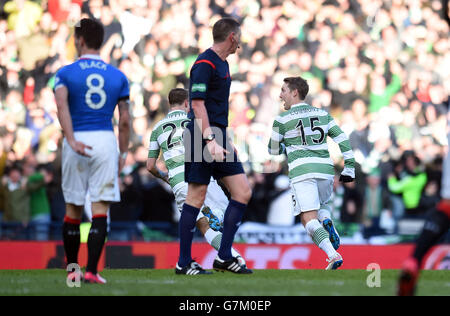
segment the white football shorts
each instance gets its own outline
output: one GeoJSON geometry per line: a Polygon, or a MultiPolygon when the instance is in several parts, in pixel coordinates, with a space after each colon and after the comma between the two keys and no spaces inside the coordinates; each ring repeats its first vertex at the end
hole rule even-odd
{"type": "MultiPolygon", "coordinates": [[[[201,207],[208,206],[211,210],[219,219],[222,223],[224,217],[224,213],[227,207],[228,207],[229,201],[222,189],[216,181],[212,177],[208,186],[204,204],[205,205],[201,207]]],[[[175,198],[178,209],[181,213],[184,202],[185,202],[188,190],[188,183],[184,182],[181,186],[174,191],[175,198]]],[[[197,221],[204,216],[202,212],[200,212],[196,220],[197,221]]]]}
{"type": "Polygon", "coordinates": [[[84,131],[74,133],[75,139],[93,147],[85,151],[92,157],[85,157],[78,154],[71,148],[66,139],[63,140],[62,161],[62,186],[65,202],[81,206],[85,204],[86,193],[89,192],[90,202],[116,202],[120,201],[120,195],[118,179],[118,165],[119,151],[115,134],[111,131],[84,131]]]}
{"type": "Polygon", "coordinates": [[[333,179],[324,179],[315,178],[311,179],[308,179],[298,182],[291,184],[291,189],[294,207],[294,216],[296,216],[303,212],[306,212],[320,209],[321,205],[325,204],[329,202],[331,198],[333,190],[333,179]]]}

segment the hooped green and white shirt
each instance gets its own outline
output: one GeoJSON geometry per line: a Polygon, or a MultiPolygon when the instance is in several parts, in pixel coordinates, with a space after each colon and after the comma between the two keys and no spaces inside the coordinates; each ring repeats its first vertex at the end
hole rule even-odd
{"type": "Polygon", "coordinates": [[[148,158],[158,158],[162,149],[163,159],[168,170],[168,174],[169,182],[174,192],[180,184],[184,184],[184,167],[185,153],[182,136],[186,126],[190,121],[184,111],[180,110],[176,110],[168,113],[167,116],[156,124],[151,134],[149,147],[148,158]]]}
{"type": "Polygon", "coordinates": [[[283,153],[283,144],[286,149],[289,171],[289,176],[292,183],[312,178],[332,179],[335,173],[333,161],[330,156],[327,140],[327,136],[330,136],[338,145],[344,157],[344,169],[342,174],[355,178],[355,162],[354,155],[347,136],[345,134],[326,111],[312,106],[305,103],[300,103],[291,107],[288,111],[284,112],[275,118],[273,125],[272,133],[269,145],[269,152],[274,155],[278,155],[283,153]]]}

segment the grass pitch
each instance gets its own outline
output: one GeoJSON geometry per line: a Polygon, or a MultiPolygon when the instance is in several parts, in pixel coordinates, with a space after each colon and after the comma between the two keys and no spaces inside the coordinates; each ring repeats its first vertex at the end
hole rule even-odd
{"type": "MultiPolygon", "coordinates": [[[[395,295],[397,279],[399,275],[399,270],[382,270],[380,276],[380,287],[370,287],[366,284],[368,279],[374,281],[370,277],[371,272],[363,270],[340,270],[334,271],[312,270],[255,270],[253,275],[236,275],[229,273],[216,272],[211,275],[199,276],[186,276],[175,275],[174,270],[112,270],[106,269],[100,274],[109,281],[107,285],[94,285],[81,283],[81,287],[68,287],[66,283],[66,272],[62,270],[0,270],[0,296],[9,295],[49,295],[53,296],[68,295],[79,295],[90,296],[94,295],[117,296],[135,295],[156,296],[308,296],[312,295],[359,296],[395,295]]],[[[422,271],[416,295],[450,295],[450,271],[422,271]]]]}

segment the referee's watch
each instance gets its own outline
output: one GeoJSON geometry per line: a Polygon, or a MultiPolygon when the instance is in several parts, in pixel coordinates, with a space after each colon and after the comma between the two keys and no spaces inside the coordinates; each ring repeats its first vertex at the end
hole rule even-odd
{"type": "Polygon", "coordinates": [[[210,134],[203,139],[207,142],[211,141],[215,139],[215,134],[210,134]]]}
{"type": "Polygon", "coordinates": [[[128,153],[129,152],[122,152],[124,153],[120,153],[120,158],[124,159],[125,160],[126,160],[128,153]]]}

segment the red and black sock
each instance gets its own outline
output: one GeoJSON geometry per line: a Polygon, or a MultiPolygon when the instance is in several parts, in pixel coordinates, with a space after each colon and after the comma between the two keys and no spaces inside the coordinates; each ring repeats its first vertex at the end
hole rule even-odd
{"type": "Polygon", "coordinates": [[[416,243],[416,247],[412,256],[418,260],[419,266],[429,249],[436,244],[443,235],[447,232],[450,227],[450,219],[445,210],[442,210],[442,205],[438,205],[437,209],[433,210],[430,214],[425,223],[422,231],[416,243]]]}
{"type": "Polygon", "coordinates": [[[442,200],[438,203],[437,207],[438,211],[443,212],[448,218],[450,221],[450,202],[449,204],[448,200],[442,200]]]}
{"type": "Polygon", "coordinates": [[[86,271],[96,274],[97,272],[98,261],[99,261],[107,235],[107,215],[95,215],[92,219],[92,223],[89,235],[87,244],[88,248],[88,262],[87,266],[86,271]]]}
{"type": "Polygon", "coordinates": [[[65,216],[63,226],[63,238],[64,248],[66,256],[67,264],[75,263],[78,264],[78,254],[80,246],[80,225],[81,221],[70,218],[67,216],[65,216]]]}

